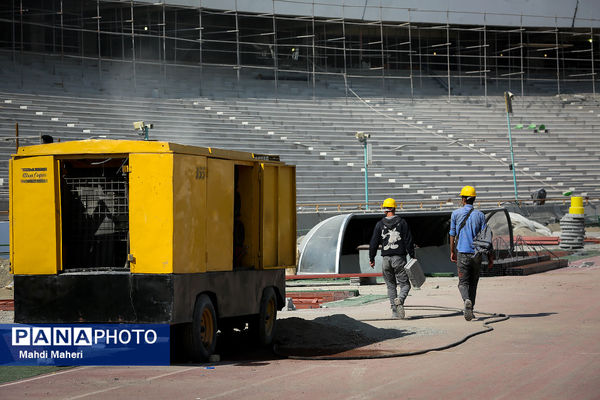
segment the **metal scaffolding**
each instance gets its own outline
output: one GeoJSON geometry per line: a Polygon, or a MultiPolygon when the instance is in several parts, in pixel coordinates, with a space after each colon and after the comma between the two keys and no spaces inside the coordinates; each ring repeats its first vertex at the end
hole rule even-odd
{"type": "Polygon", "coordinates": [[[447,92],[448,98],[463,93],[487,97],[490,89],[520,91],[519,95],[542,93],[557,94],[571,91],[596,93],[596,64],[600,61],[594,48],[600,42],[595,21],[590,21],[590,28],[559,27],[556,16],[552,27],[525,27],[521,16],[521,27],[491,26],[483,13],[483,25],[452,25],[450,15],[460,12],[446,10],[446,24],[417,23],[411,21],[411,9],[407,9],[408,21],[387,21],[386,14],[390,7],[364,5],[363,15],[377,15],[376,20],[347,19],[343,10],[353,10],[356,6],[343,4],[340,18],[316,17],[314,1],[311,15],[293,16],[276,14],[278,0],[272,0],[272,12],[259,14],[239,11],[236,0],[234,10],[216,10],[203,7],[201,1],[194,7],[169,5],[163,2],[143,3],[134,1],[68,0],[11,0],[0,4],[0,53],[18,66],[27,55],[55,56],[58,61],[77,60],[83,65],[96,65],[101,80],[105,62],[130,64],[132,83],[136,87],[137,73],[142,67],[157,67],[165,86],[171,71],[175,75],[178,68],[195,68],[202,80],[203,67],[210,66],[235,70],[238,87],[244,71],[260,74],[261,79],[272,79],[275,94],[282,79],[304,80],[315,94],[317,79],[336,77],[343,81],[346,93],[354,81],[381,80],[381,97],[393,95],[396,85],[406,85],[411,97],[422,87],[425,79],[436,82],[447,92]]]}

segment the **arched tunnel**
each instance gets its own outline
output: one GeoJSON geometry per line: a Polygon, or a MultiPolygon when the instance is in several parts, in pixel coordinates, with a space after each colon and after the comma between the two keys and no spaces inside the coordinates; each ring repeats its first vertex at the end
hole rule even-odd
{"type": "MultiPolygon", "coordinates": [[[[383,217],[383,213],[353,213],[336,215],[321,222],[312,228],[300,243],[297,275],[320,274],[359,274],[381,272],[381,258],[377,256],[375,269],[371,269],[368,262],[368,245],[376,223],[383,217]]],[[[426,274],[456,272],[456,265],[449,260],[449,234],[451,210],[444,211],[397,212],[408,223],[416,248],[415,254],[426,274]]],[[[486,219],[494,234],[494,247],[497,252],[512,251],[512,227],[508,211],[503,208],[481,209],[486,214],[486,219]]]]}

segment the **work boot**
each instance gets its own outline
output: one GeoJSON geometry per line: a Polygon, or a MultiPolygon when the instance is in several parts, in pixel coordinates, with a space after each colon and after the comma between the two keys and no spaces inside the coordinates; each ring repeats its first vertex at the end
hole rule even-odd
{"type": "Polygon", "coordinates": [[[473,308],[472,303],[470,299],[466,299],[464,303],[464,317],[466,321],[468,321],[472,320],[474,316],[473,312],[473,308]]]}
{"type": "Polygon", "coordinates": [[[403,305],[403,300],[402,302],[399,298],[395,298],[394,301],[395,306],[398,316],[398,318],[403,319],[404,319],[405,315],[405,311],[403,305]]]}
{"type": "Polygon", "coordinates": [[[392,318],[395,319],[401,319],[400,314],[399,314],[396,306],[394,305],[391,306],[392,314],[392,318]]]}

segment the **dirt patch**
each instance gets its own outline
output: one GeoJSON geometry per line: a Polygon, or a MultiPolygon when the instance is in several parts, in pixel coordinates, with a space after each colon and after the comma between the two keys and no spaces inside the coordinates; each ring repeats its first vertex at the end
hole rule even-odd
{"type": "Polygon", "coordinates": [[[552,223],[547,225],[547,227],[553,232],[560,232],[561,230],[560,224],[558,223],[552,223]]]}
{"type": "Polygon", "coordinates": [[[11,299],[15,298],[14,297],[14,292],[12,288],[0,288],[0,300],[11,299]]]}
{"type": "Polygon", "coordinates": [[[9,260],[5,259],[0,259],[0,288],[4,288],[8,285],[9,285],[13,282],[13,278],[11,273],[10,272],[10,264],[9,260]]]}
{"type": "Polygon", "coordinates": [[[307,320],[295,317],[278,320],[277,335],[276,340],[278,352],[285,355],[294,355],[311,356],[336,354],[348,351],[390,339],[394,339],[414,334],[414,332],[408,330],[379,328],[351,318],[343,314],[338,314],[307,320]]]}
{"type": "Polygon", "coordinates": [[[391,328],[379,328],[364,322],[352,318],[344,314],[329,315],[312,320],[295,317],[278,319],[276,335],[274,339],[274,347],[262,348],[257,347],[253,338],[248,329],[234,331],[228,335],[220,335],[217,344],[217,353],[221,355],[221,360],[236,361],[241,361],[249,359],[261,360],[270,359],[274,356],[278,357],[295,356],[311,357],[315,356],[354,355],[364,352],[370,355],[389,352],[384,349],[365,347],[371,345],[375,345],[391,339],[397,339],[409,336],[423,334],[416,328],[399,329],[391,328]]]}

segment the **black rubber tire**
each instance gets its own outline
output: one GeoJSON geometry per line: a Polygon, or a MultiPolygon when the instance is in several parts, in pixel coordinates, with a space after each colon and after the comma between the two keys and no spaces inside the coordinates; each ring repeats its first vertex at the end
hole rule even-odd
{"type": "Polygon", "coordinates": [[[209,296],[202,294],[196,300],[194,310],[192,326],[191,351],[195,359],[201,361],[208,361],[210,355],[214,353],[216,347],[217,337],[217,321],[215,309],[209,296]]]}
{"type": "Polygon", "coordinates": [[[276,331],[277,307],[277,300],[274,289],[271,286],[264,289],[260,304],[260,313],[254,317],[251,322],[250,327],[253,335],[260,346],[266,346],[272,344],[276,331]]]}

